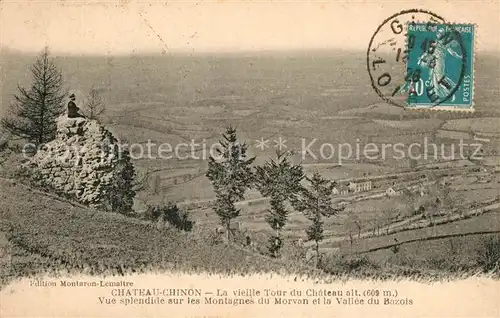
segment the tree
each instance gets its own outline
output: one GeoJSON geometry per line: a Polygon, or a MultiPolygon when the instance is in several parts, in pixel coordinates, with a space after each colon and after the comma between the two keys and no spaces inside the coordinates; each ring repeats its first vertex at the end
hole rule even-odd
{"type": "Polygon", "coordinates": [[[226,227],[227,231],[228,241],[230,238],[230,228],[231,220],[239,216],[240,210],[235,207],[236,202],[244,199],[244,194],[247,189],[251,187],[253,180],[253,175],[251,165],[254,161],[255,157],[249,158],[247,154],[248,145],[239,142],[236,133],[236,129],[230,126],[226,130],[220,141],[221,149],[217,148],[217,157],[210,155],[208,165],[208,169],[206,175],[213,185],[216,196],[216,200],[214,203],[214,209],[221,220],[221,224],[226,227]]]}
{"type": "Polygon", "coordinates": [[[310,188],[304,191],[302,197],[295,203],[296,209],[304,213],[305,215],[312,223],[310,227],[306,231],[308,239],[315,242],[316,256],[318,267],[320,263],[319,242],[324,239],[323,217],[330,217],[344,210],[344,206],[338,207],[334,207],[332,203],[332,193],[333,189],[336,185],[336,182],[325,179],[316,171],[311,178],[307,178],[310,184],[310,188]]]}
{"type": "Polygon", "coordinates": [[[354,237],[353,233],[357,233],[358,239],[360,238],[362,226],[361,221],[359,218],[358,214],[353,211],[349,211],[348,215],[347,213],[347,218],[344,224],[344,228],[347,232],[349,237],[350,243],[352,246],[354,237]]]}
{"type": "Polygon", "coordinates": [[[283,244],[281,232],[286,223],[289,212],[285,205],[286,202],[294,202],[297,196],[303,189],[301,182],[304,177],[303,169],[301,165],[293,165],[288,158],[288,153],[277,154],[277,160],[271,159],[262,166],[256,167],[255,180],[256,187],[263,196],[270,198],[270,206],[269,213],[266,217],[267,222],[275,232],[275,235],[271,236],[269,240],[269,250],[276,258],[283,244]]]}
{"type": "Polygon", "coordinates": [[[230,240],[231,228],[231,220],[239,216],[241,211],[235,207],[235,199],[228,194],[223,193],[219,193],[218,194],[216,190],[216,199],[213,206],[216,213],[219,217],[221,221],[222,227],[223,225],[226,229],[228,242],[230,240]]]}
{"type": "Polygon", "coordinates": [[[382,218],[382,224],[386,226],[386,235],[388,235],[389,234],[390,226],[392,223],[394,218],[396,218],[398,214],[398,210],[397,209],[393,207],[388,207],[390,208],[385,208],[382,212],[381,216],[382,218]]]}
{"type": "Polygon", "coordinates": [[[114,169],[114,175],[113,182],[106,193],[106,200],[109,205],[109,209],[113,212],[118,212],[122,214],[128,214],[132,212],[133,200],[136,194],[136,191],[134,187],[135,183],[136,173],[135,169],[131,161],[128,150],[124,150],[118,163],[114,169]]]}
{"type": "Polygon", "coordinates": [[[384,226],[386,224],[385,219],[385,214],[384,210],[381,210],[377,212],[374,220],[373,221],[373,227],[374,225],[373,231],[374,236],[376,232],[377,235],[380,235],[380,231],[384,226]]]}
{"type": "Polygon", "coordinates": [[[155,195],[159,193],[161,186],[161,179],[159,175],[158,174],[154,176],[150,185],[150,189],[151,189],[153,194],[155,195]]]}
{"type": "Polygon", "coordinates": [[[18,94],[14,95],[15,102],[11,104],[7,118],[1,119],[1,126],[15,136],[19,138],[26,139],[37,146],[50,141],[54,139],[56,135],[56,119],[65,112],[63,101],[66,95],[66,92],[63,87],[63,80],[61,72],[50,55],[49,49],[46,47],[37,57],[35,63],[29,68],[32,75],[32,83],[30,89],[18,86],[18,94]]]}
{"type": "Polygon", "coordinates": [[[433,234],[435,234],[435,218],[440,215],[443,211],[447,210],[451,210],[454,203],[451,198],[450,193],[450,188],[445,179],[435,174],[431,174],[430,180],[434,183],[429,187],[429,191],[432,195],[431,194],[432,201],[430,205],[426,210],[426,217],[428,217],[433,230],[433,234]]]}
{"type": "Polygon", "coordinates": [[[86,117],[90,119],[99,121],[100,119],[100,115],[102,115],[105,111],[105,106],[100,95],[98,90],[93,87],[92,87],[88,95],[87,100],[88,98],[85,108],[85,113],[86,117]]]}

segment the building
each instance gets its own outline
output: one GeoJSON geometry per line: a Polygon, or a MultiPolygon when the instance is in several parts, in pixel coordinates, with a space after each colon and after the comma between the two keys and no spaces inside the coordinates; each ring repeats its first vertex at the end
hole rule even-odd
{"type": "Polygon", "coordinates": [[[401,195],[401,191],[399,190],[394,189],[396,188],[390,187],[386,190],[386,195],[391,197],[396,196],[397,196],[401,195]]]}
{"type": "Polygon", "coordinates": [[[332,191],[332,195],[341,195],[341,196],[349,194],[349,192],[350,192],[348,187],[343,185],[339,185],[339,186],[334,187],[332,191]]]}
{"type": "Polygon", "coordinates": [[[359,182],[358,183],[354,182],[350,182],[347,187],[348,187],[349,191],[355,193],[366,191],[368,191],[372,189],[372,183],[369,179],[369,181],[359,182]]]}

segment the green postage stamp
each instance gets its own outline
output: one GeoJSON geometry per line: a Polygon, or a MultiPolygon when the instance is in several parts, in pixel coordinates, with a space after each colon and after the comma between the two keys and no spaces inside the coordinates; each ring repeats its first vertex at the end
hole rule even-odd
{"type": "Polygon", "coordinates": [[[408,92],[407,103],[407,108],[434,108],[446,110],[473,110],[474,84],[474,56],[475,24],[443,24],[421,23],[410,23],[407,27],[407,47],[408,53],[406,69],[406,85],[402,88],[408,92]]]}

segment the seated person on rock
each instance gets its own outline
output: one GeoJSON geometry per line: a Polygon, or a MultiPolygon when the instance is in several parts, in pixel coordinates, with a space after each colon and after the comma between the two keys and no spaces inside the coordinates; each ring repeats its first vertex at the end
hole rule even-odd
{"type": "Polygon", "coordinates": [[[80,117],[81,118],[85,118],[85,116],[84,115],[80,113],[80,110],[76,105],[74,101],[75,101],[75,94],[71,94],[70,96],[70,100],[68,103],[68,109],[67,114],[68,118],[76,118],[80,117]]]}

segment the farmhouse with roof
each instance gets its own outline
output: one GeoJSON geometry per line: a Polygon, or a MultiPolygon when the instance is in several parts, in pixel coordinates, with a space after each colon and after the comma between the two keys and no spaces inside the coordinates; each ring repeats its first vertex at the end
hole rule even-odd
{"type": "Polygon", "coordinates": [[[337,185],[337,186],[333,188],[332,193],[334,195],[346,195],[350,192],[348,187],[344,185],[337,185]]]}
{"type": "Polygon", "coordinates": [[[386,191],[386,195],[390,197],[397,196],[401,195],[402,193],[400,189],[395,186],[391,187],[389,187],[386,191]]]}

